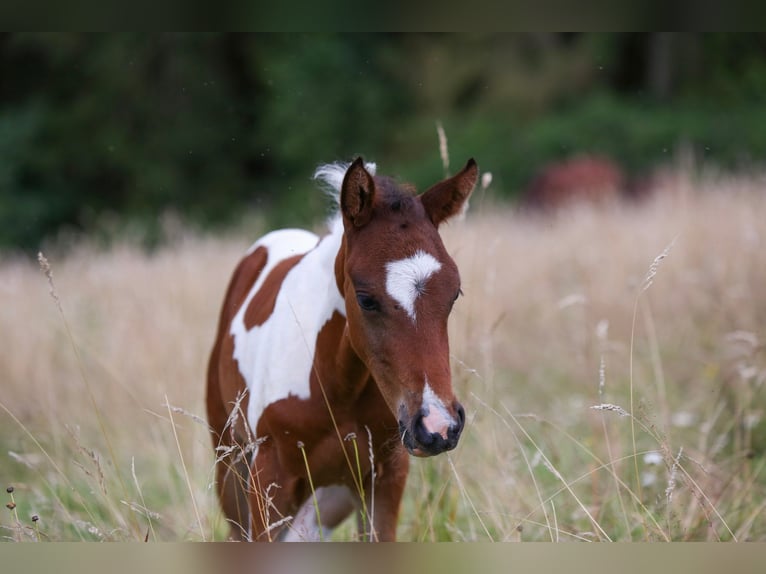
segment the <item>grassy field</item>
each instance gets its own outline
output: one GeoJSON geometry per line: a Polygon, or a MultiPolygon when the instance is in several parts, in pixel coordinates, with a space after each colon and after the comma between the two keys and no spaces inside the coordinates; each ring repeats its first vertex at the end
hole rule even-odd
{"type": "MultiPolygon", "coordinates": [[[[447,456],[413,462],[400,522],[399,539],[421,541],[466,540],[525,541],[766,540],[766,185],[764,179],[708,176],[695,180],[679,174],[646,203],[597,209],[579,208],[546,219],[496,207],[479,193],[466,220],[447,225],[444,236],[462,271],[464,296],[456,306],[450,325],[456,391],[467,410],[468,422],[460,446],[447,456]]],[[[212,487],[213,454],[203,420],[204,371],[225,286],[238,258],[263,228],[222,238],[177,233],[169,245],[149,255],[126,243],[106,251],[81,243],[63,255],[48,254],[55,291],[35,260],[5,257],[0,264],[0,493],[9,507],[0,514],[1,540],[221,540],[227,532],[212,487]]],[[[336,540],[355,538],[351,524],[336,531],[336,540]]]]}

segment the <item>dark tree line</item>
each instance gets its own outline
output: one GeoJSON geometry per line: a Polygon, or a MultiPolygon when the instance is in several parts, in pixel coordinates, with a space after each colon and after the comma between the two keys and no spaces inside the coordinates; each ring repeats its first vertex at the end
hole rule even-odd
{"type": "Polygon", "coordinates": [[[315,165],[361,153],[413,181],[429,181],[442,175],[434,126],[439,119],[446,127],[454,164],[472,155],[495,174],[496,188],[512,197],[543,162],[580,151],[606,151],[634,170],[658,161],[679,141],[689,142],[724,165],[758,159],[766,144],[757,127],[766,88],[766,41],[762,35],[590,35],[586,34],[472,35],[350,35],[346,34],[252,35],[0,34],[0,247],[32,248],[62,228],[92,230],[104,220],[144,222],[149,228],[166,209],[205,225],[222,225],[247,209],[263,210],[277,221],[304,221],[322,214],[321,197],[307,192],[315,165]]]}

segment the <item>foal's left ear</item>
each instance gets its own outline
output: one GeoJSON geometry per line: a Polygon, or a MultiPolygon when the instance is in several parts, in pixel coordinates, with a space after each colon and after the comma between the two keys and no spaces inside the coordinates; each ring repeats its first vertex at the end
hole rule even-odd
{"type": "Polygon", "coordinates": [[[341,186],[340,205],[344,220],[355,227],[361,227],[367,224],[372,216],[375,188],[374,180],[366,169],[362,158],[358,157],[347,170],[341,186]]]}
{"type": "Polygon", "coordinates": [[[460,213],[477,182],[478,176],[478,166],[472,157],[459,173],[434,185],[420,196],[423,205],[431,221],[438,227],[440,223],[460,213]]]}

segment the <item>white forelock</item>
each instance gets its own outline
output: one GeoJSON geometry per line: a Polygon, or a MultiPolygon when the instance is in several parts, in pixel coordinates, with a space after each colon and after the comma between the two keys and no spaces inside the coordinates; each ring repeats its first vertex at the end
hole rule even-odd
{"type": "MultiPolygon", "coordinates": [[[[322,183],[329,193],[337,200],[339,196],[343,180],[347,171],[351,164],[343,162],[335,162],[335,163],[320,165],[316,170],[314,174],[314,179],[322,183]]],[[[376,172],[376,162],[365,163],[365,168],[370,174],[374,176],[376,172]]]]}

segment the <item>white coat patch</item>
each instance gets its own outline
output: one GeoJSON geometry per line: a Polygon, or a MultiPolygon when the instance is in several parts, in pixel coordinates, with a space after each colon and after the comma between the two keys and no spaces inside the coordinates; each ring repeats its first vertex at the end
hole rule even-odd
{"type": "Polygon", "coordinates": [[[334,225],[331,233],[318,243],[317,235],[301,230],[283,230],[269,233],[252,246],[250,253],[261,246],[268,250],[267,263],[231,323],[230,332],[234,340],[234,357],[247,386],[249,396],[247,418],[254,435],[261,415],[268,405],[292,395],[305,400],[310,397],[310,377],[318,333],[336,311],[345,316],[345,303],[337,287],[334,271],[334,262],[342,238],[342,225],[334,225]],[[276,299],[272,315],[262,324],[247,330],[244,323],[244,316],[250,302],[275,266],[289,256],[306,254],[286,275],[276,299]]]}
{"type": "Polygon", "coordinates": [[[431,255],[419,249],[413,256],[403,259],[387,263],[386,289],[389,295],[403,307],[413,321],[416,321],[415,302],[417,297],[425,292],[425,284],[430,277],[441,269],[441,263],[431,255]]]}

